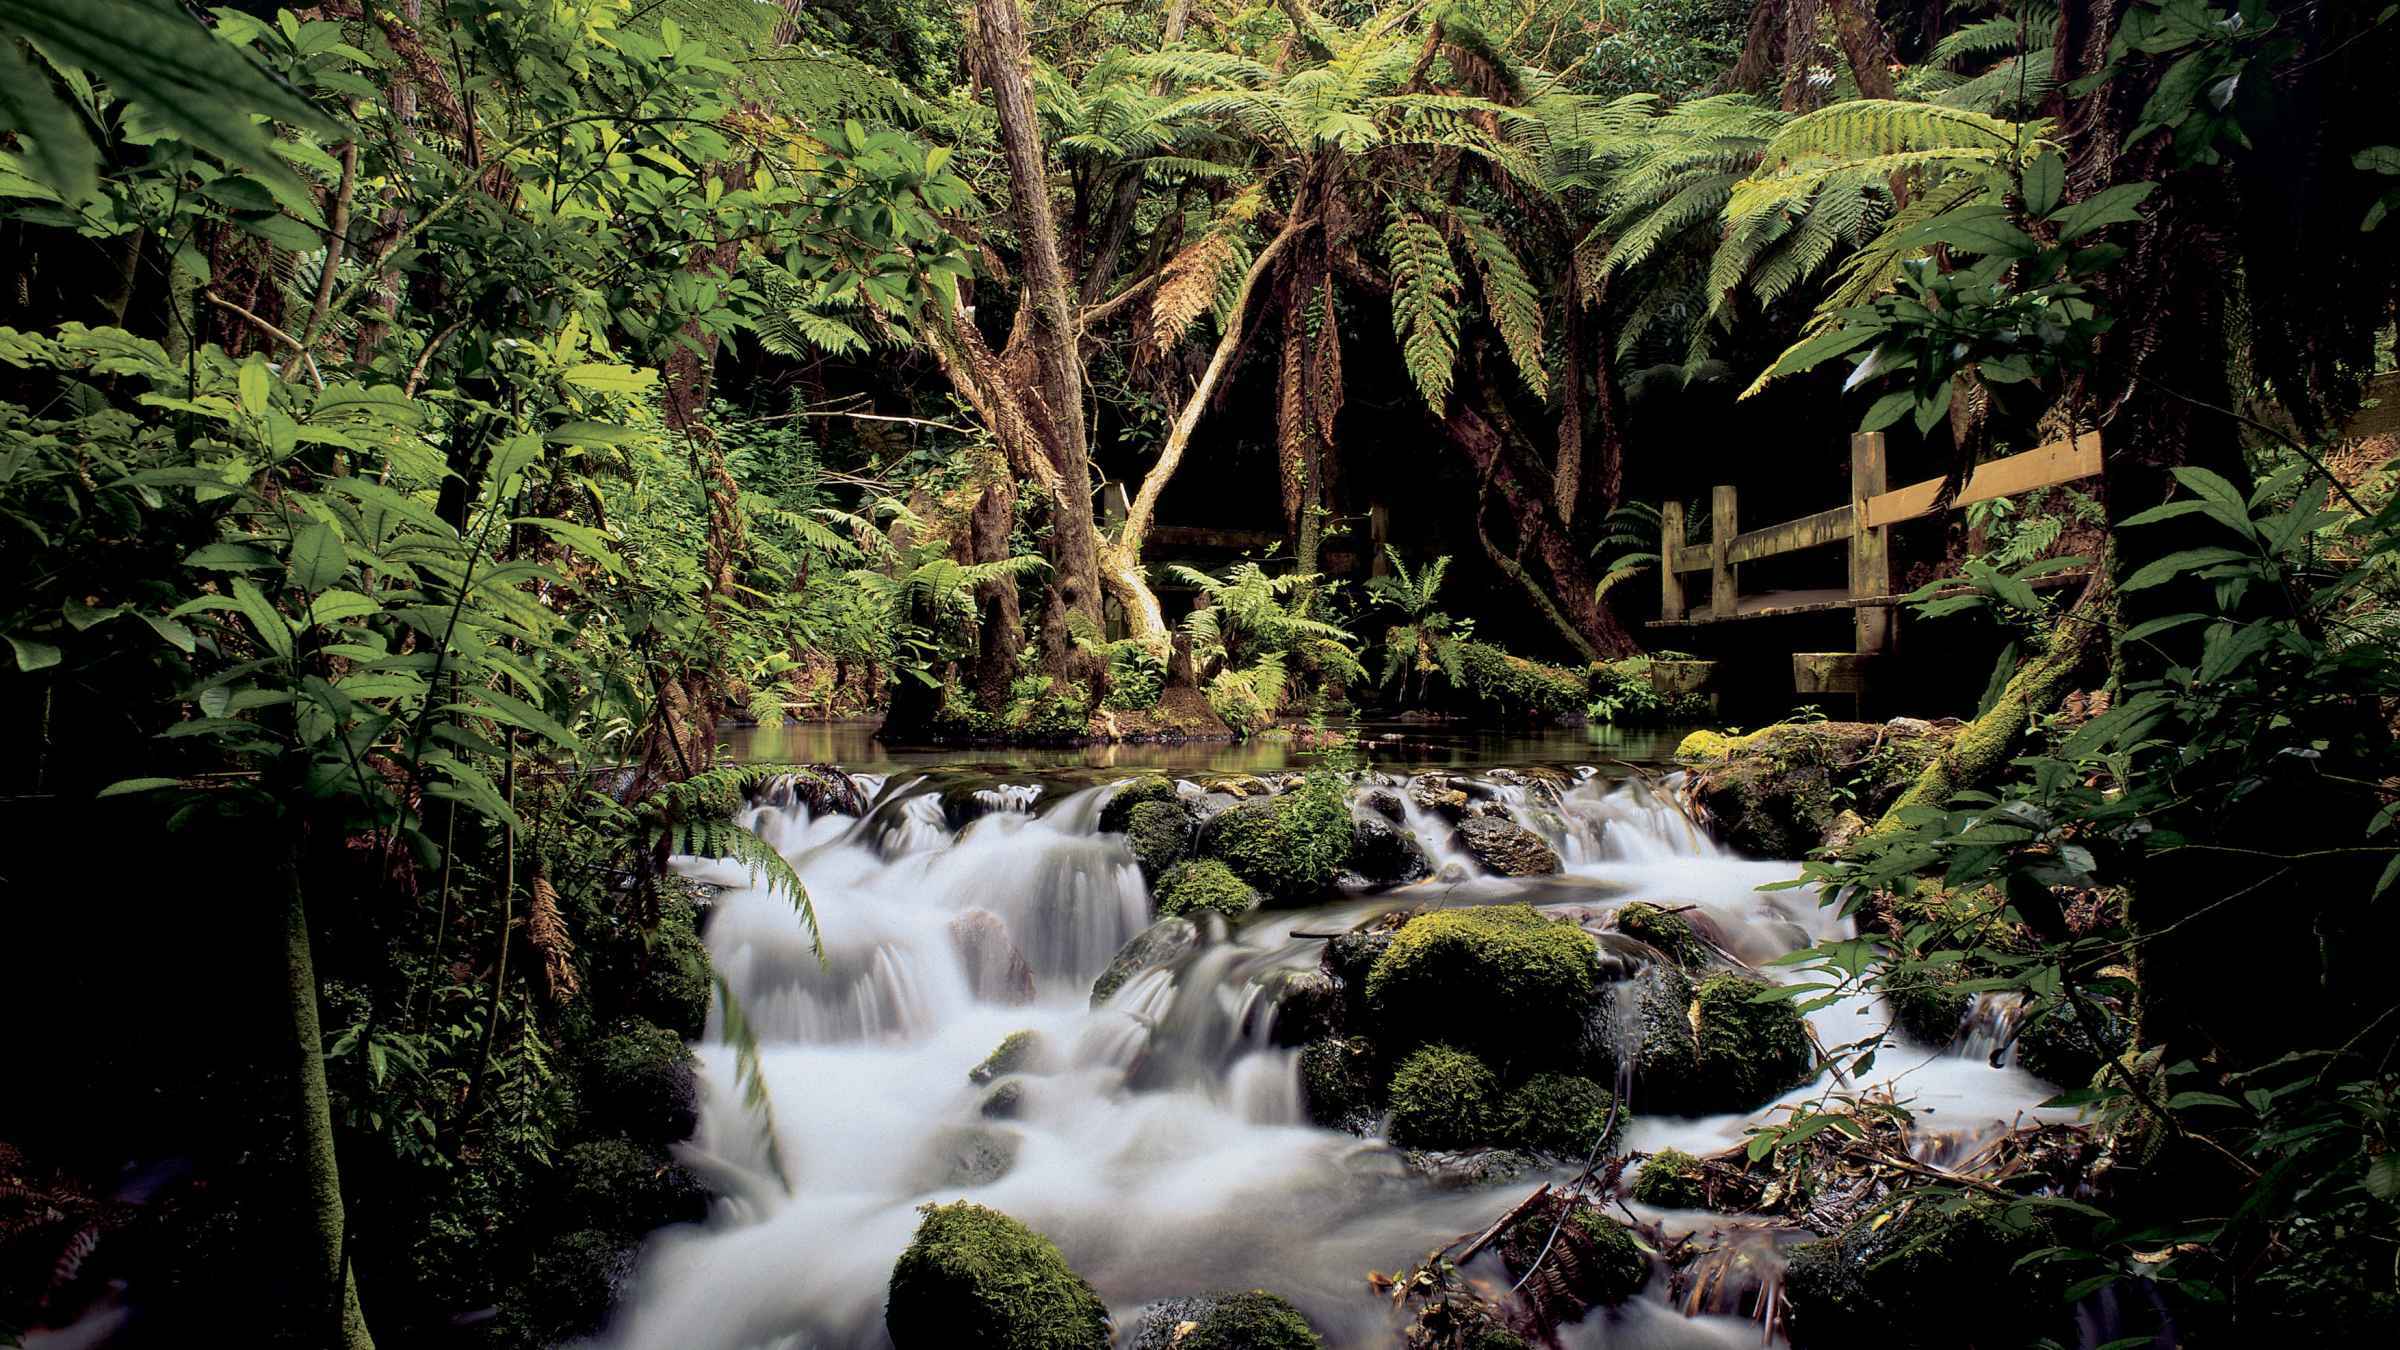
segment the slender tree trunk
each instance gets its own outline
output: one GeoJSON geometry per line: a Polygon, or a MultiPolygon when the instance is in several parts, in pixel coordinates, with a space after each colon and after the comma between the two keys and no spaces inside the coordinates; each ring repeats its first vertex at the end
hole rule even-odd
{"type": "Polygon", "coordinates": [[[285,901],[284,932],[288,1000],[293,1036],[290,1051],[298,1088],[297,1118],[306,1212],[315,1235],[312,1289],[323,1297],[329,1315],[338,1305],[339,1343],[346,1350],[372,1350],[373,1342],[364,1319],[345,1240],[345,1215],[325,1069],[313,951],[297,863],[286,853],[277,870],[285,901]]]}
{"type": "Polygon", "coordinates": [[[1576,517],[1582,482],[1586,414],[1583,399],[1585,318],[1579,296],[1568,295],[1562,326],[1562,376],[1556,438],[1557,449],[1553,464],[1553,503],[1560,521],[1571,528],[1576,517]]]}
{"type": "Polygon", "coordinates": [[[1030,52],[1017,0],[975,0],[983,79],[991,94],[1010,185],[1010,215],[1019,235],[1026,304],[1031,307],[1033,349],[1045,447],[1057,475],[1050,545],[1052,569],[1043,626],[1046,663],[1056,675],[1079,684],[1095,663],[1068,639],[1069,616],[1079,616],[1097,633],[1101,623],[1097,535],[1093,514],[1077,315],[1061,260],[1058,232],[1049,192],[1046,148],[1042,142],[1030,92],[1030,52]]]}
{"type": "MultiPolygon", "coordinates": [[[[978,646],[973,666],[973,683],[978,704],[987,710],[1006,707],[1017,671],[1017,642],[1020,620],[1017,579],[1002,577],[980,583],[977,588],[978,646]]],[[[996,466],[969,517],[970,560],[981,564],[1007,559],[1016,507],[1016,485],[1005,463],[996,466]]]]}

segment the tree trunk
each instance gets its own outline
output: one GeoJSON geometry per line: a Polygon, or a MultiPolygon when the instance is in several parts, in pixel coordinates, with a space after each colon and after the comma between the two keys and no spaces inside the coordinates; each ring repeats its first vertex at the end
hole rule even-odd
{"type": "Polygon", "coordinates": [[[1586,661],[1633,655],[1637,648],[1631,637],[1595,597],[1596,584],[1567,529],[1549,513],[1543,494],[1526,486],[1518,476],[1510,447],[1492,421],[1463,397],[1453,399],[1441,427],[1470,460],[1489,489],[1496,489],[1517,528],[1520,553],[1531,550],[1551,579],[1547,589],[1519,564],[1494,559],[1515,574],[1564,637],[1586,661]]]}
{"type": "Polygon", "coordinates": [[[1059,481],[1052,505],[1048,598],[1042,627],[1046,666],[1064,682],[1081,684],[1097,663],[1069,639],[1070,616],[1079,617],[1097,634],[1101,626],[1098,558],[1076,313],[1061,260],[1057,227],[1049,192],[1046,148],[1042,141],[1030,91],[1030,53],[1017,0],[975,0],[981,51],[980,69],[999,119],[999,134],[1010,183],[1010,216],[1019,236],[1026,303],[1031,309],[1033,354],[1038,373],[1035,389],[1045,448],[1059,481]]]}
{"type": "Polygon", "coordinates": [[[288,1001],[293,1037],[290,1049],[298,1089],[297,1118],[302,1175],[306,1188],[305,1210],[315,1234],[311,1287],[325,1299],[325,1310],[331,1316],[338,1307],[338,1343],[346,1350],[372,1350],[373,1342],[363,1316],[345,1238],[345,1216],[325,1068],[312,945],[297,865],[287,854],[277,868],[285,902],[284,935],[288,1001]]]}
{"type": "MultiPolygon", "coordinates": [[[[978,646],[973,665],[973,684],[978,705],[988,710],[1006,707],[1017,672],[1017,643],[1020,621],[1017,579],[1002,577],[980,583],[977,588],[978,646]]],[[[1004,463],[997,465],[969,517],[970,561],[977,563],[997,562],[1008,558],[1016,505],[1016,484],[1004,463]]]]}

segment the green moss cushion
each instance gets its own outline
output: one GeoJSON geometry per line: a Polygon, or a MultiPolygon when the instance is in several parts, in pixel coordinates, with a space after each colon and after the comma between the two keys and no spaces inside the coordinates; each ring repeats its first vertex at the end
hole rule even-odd
{"type": "Polygon", "coordinates": [[[1366,979],[1367,1005],[1386,1043],[1396,1047],[1440,1039],[1511,1062],[1559,1061],[1574,1055],[1597,999],[1600,967],[1593,939],[1575,926],[1552,921],[1525,905],[1494,905],[1435,911],[1409,920],[1375,962],[1366,979]]]}
{"type": "Polygon", "coordinates": [[[1215,912],[1229,919],[1240,917],[1262,904],[1262,896],[1224,864],[1214,859],[1200,859],[1175,864],[1160,877],[1156,892],[1156,910],[1158,917],[1190,917],[1202,912],[1215,912]]]}
{"type": "Polygon", "coordinates": [[[1403,1060],[1394,1072],[1389,1089],[1391,1109],[1390,1136],[1394,1143],[1410,1148],[1455,1149],[1483,1144],[1493,1135],[1498,1118],[1499,1080],[1475,1055],[1448,1046],[1434,1045],[1420,1048],[1403,1060]]]}
{"type": "Polygon", "coordinates": [[[1589,1078],[1570,1074],[1538,1073],[1508,1092],[1499,1105],[1497,1125],[1501,1136],[1512,1146],[1576,1158],[1590,1154],[1604,1133],[1613,1138],[1625,1125],[1623,1112],[1614,1110],[1613,1095],[1589,1078]]]}
{"type": "Polygon", "coordinates": [[[1313,774],[1301,786],[1268,800],[1243,802],[1208,821],[1201,834],[1201,852],[1222,862],[1273,901],[1291,903],[1315,899],[1326,891],[1348,861],[1353,847],[1353,831],[1343,783],[1329,774],[1313,774]]]}
{"type": "Polygon", "coordinates": [[[1106,1350],[1112,1340],[1107,1310],[1089,1284],[1076,1274],[1053,1243],[1013,1218],[984,1206],[963,1202],[925,1206],[917,1233],[892,1270],[885,1316],[886,1327],[897,1350],[1106,1350]]]}
{"type": "Polygon", "coordinates": [[[1148,1309],[1127,1343],[1128,1350],[1323,1350],[1325,1342],[1287,1300],[1261,1289],[1243,1292],[1167,1300],[1148,1309]]]}

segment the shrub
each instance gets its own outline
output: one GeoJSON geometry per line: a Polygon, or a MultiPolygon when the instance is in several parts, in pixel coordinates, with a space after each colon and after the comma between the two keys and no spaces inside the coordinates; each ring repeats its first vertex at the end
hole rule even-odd
{"type": "Polygon", "coordinates": [[[892,1270],[885,1316],[886,1327],[897,1350],[950,1350],[955,1347],[995,1350],[1106,1350],[1111,1339],[1107,1309],[1087,1282],[1074,1273],[1055,1244],[1009,1216],[970,1202],[923,1206],[920,1227],[892,1270]]]}
{"type": "Polygon", "coordinates": [[[566,1224],[635,1238],[671,1223],[698,1222],[707,1215],[708,1192],[691,1173],[659,1150],[619,1138],[579,1144],[561,1156],[557,1173],[560,1185],[559,1207],[566,1224]]]}
{"type": "Polygon", "coordinates": [[[1395,1145],[1434,1149],[1464,1148],[1484,1142],[1492,1136],[1496,1121],[1498,1078],[1482,1061],[1470,1053],[1445,1045],[1427,1045],[1410,1054],[1396,1069],[1390,1085],[1391,1118],[1390,1135],[1395,1145]]]}
{"type": "Polygon", "coordinates": [[[1365,981],[1369,1010],[1395,1047],[1441,1037],[1491,1055],[1557,1058],[1573,1052],[1598,996],[1599,963],[1592,939],[1573,925],[1552,922],[1527,905],[1494,905],[1435,911],[1410,920],[1376,961],[1365,981]]]}
{"type": "Polygon", "coordinates": [[[1176,863],[1159,878],[1156,911],[1159,917],[1187,917],[1200,911],[1213,911],[1229,919],[1238,918],[1260,905],[1263,897],[1223,863],[1211,858],[1176,863]]]}

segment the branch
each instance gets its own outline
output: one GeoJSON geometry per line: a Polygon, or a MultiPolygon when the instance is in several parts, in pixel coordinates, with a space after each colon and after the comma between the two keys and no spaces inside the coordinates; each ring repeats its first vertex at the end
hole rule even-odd
{"type": "Polygon", "coordinates": [[[315,363],[299,340],[289,333],[248,309],[204,290],[202,298],[247,320],[264,332],[294,350],[297,358],[305,359],[314,385],[320,392],[323,388],[323,381],[315,363]]]}

